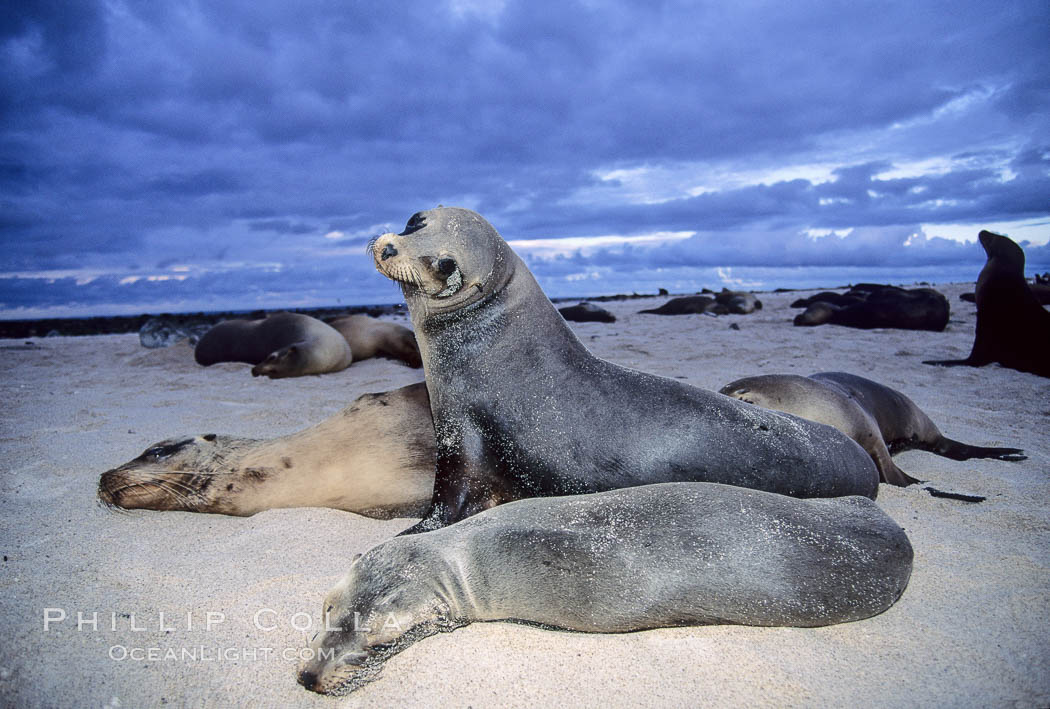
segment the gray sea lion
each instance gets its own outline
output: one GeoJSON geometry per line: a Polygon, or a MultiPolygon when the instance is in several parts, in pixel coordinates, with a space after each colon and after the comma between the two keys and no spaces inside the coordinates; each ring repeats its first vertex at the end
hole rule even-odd
{"type": "Polygon", "coordinates": [[[932,288],[905,289],[894,286],[874,284],[858,284],[845,294],[834,298],[800,300],[795,303],[808,303],[806,311],[795,317],[794,322],[795,326],[813,326],[825,324],[832,324],[863,329],[886,328],[943,331],[949,319],[950,307],[946,297],[932,288]],[[856,297],[859,302],[849,302],[856,297]]]}
{"type": "Polygon", "coordinates": [[[321,610],[328,627],[311,641],[312,659],[301,666],[298,681],[310,690],[327,693],[351,690],[376,676],[383,661],[418,639],[477,621],[513,620],[584,632],[620,633],[662,627],[720,624],[812,627],[859,620],[885,611],[902,595],[910,577],[913,553],[905,532],[874,503],[864,497],[806,500],[719,484],[665,483],[579,496],[522,500],[494,508],[439,531],[390,539],[353,561],[348,574],[326,595],[321,610]]]}
{"type": "Polygon", "coordinates": [[[920,449],[956,460],[983,458],[1017,461],[1026,459],[1021,449],[973,446],[945,437],[931,419],[910,399],[902,393],[866,378],[844,372],[823,372],[804,377],[797,375],[763,375],[739,379],[724,386],[720,393],[766,408],[786,412],[835,427],[859,443],[870,454],[878,469],[882,481],[899,486],[906,486],[920,481],[903,472],[892,460],[891,453],[912,449],[920,449]]]}
{"type": "Polygon", "coordinates": [[[257,440],[212,434],[181,436],[153,444],[135,459],[102,474],[98,488],[99,499],[106,505],[128,509],[175,510],[247,516],[267,509],[310,506],[340,509],[374,517],[421,516],[432,497],[435,452],[429,405],[425,384],[419,383],[389,392],[363,395],[342,411],[314,426],[293,434],[269,440],[257,440]]]}
{"type": "Polygon", "coordinates": [[[343,336],[350,346],[354,362],[375,357],[384,357],[398,360],[413,368],[422,368],[422,363],[414,335],[411,330],[403,326],[361,314],[356,314],[332,320],[329,324],[343,336]]]}
{"type": "Polygon", "coordinates": [[[588,302],[580,302],[578,305],[559,308],[559,312],[567,321],[578,322],[596,322],[611,323],[616,322],[616,318],[611,312],[592,303],[588,302]]]}
{"type": "Polygon", "coordinates": [[[740,291],[733,291],[723,288],[722,291],[715,296],[716,302],[726,308],[729,314],[749,314],[763,307],[762,302],[752,293],[740,291]]]}
{"type": "Polygon", "coordinates": [[[597,358],[588,351],[544,294],[524,263],[483,217],[466,209],[440,208],[413,215],[403,234],[383,234],[371,245],[378,270],[402,285],[422,355],[434,421],[437,455],[434,497],[427,515],[410,533],[441,527],[503,502],[528,497],[586,493],[657,482],[690,481],[719,482],[803,497],[877,495],[878,473],[869,457],[856,443],[833,428],[759,408],[670,379],[631,370],[597,358]]]}
{"type": "Polygon", "coordinates": [[[229,320],[218,323],[202,336],[195,349],[195,359],[200,365],[207,366],[220,362],[244,362],[253,365],[252,375],[279,378],[336,372],[348,367],[353,359],[349,344],[338,331],[318,319],[299,313],[279,312],[260,320],[229,320]]]}
{"type": "Polygon", "coordinates": [[[944,366],[981,366],[996,362],[1006,367],[1050,378],[1050,313],[1042,307],[1023,276],[1025,257],[1020,246],[1007,237],[987,231],[981,231],[978,238],[987,255],[987,260],[978,277],[976,289],[977,319],[974,343],[968,358],[961,360],[930,360],[923,363],[944,366]]]}
{"type": "Polygon", "coordinates": [[[641,314],[675,315],[692,314],[728,314],[729,308],[720,304],[712,297],[701,295],[693,295],[673,298],[657,308],[637,311],[641,314]]]}

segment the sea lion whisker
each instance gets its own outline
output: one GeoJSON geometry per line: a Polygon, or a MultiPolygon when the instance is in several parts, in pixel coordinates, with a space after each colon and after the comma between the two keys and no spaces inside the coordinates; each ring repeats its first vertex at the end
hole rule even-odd
{"type": "Polygon", "coordinates": [[[196,508],[199,503],[193,499],[201,497],[198,492],[190,490],[194,493],[192,497],[182,492],[171,486],[165,481],[154,480],[149,482],[132,482],[114,489],[109,492],[114,497],[127,490],[133,490],[137,488],[147,488],[158,490],[186,509],[192,510],[196,508]]]}

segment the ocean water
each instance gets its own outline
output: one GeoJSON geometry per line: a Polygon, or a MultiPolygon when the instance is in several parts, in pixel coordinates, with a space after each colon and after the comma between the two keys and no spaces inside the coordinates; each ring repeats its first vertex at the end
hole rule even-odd
{"type": "MultiPolygon", "coordinates": [[[[327,273],[234,271],[197,278],[135,280],[101,277],[86,281],[75,278],[0,278],[0,319],[7,320],[197,312],[271,310],[299,308],[391,304],[403,302],[398,286],[375,273],[370,267],[350,273],[327,273]]],[[[765,291],[777,289],[825,289],[865,282],[899,285],[974,282],[984,262],[976,259],[971,263],[932,266],[890,267],[885,266],[717,267],[706,268],[669,266],[656,268],[590,267],[576,271],[540,261],[529,263],[541,286],[550,298],[577,298],[621,294],[656,294],[662,288],[673,294],[697,293],[702,288],[765,291]]],[[[1026,265],[1026,276],[1050,271],[1050,263],[1037,262],[1026,265]]]]}

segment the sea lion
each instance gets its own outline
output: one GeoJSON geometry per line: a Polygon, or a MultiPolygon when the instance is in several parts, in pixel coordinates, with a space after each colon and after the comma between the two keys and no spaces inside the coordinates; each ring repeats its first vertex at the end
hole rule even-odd
{"type": "Polygon", "coordinates": [[[836,292],[828,291],[824,291],[806,298],[801,298],[792,302],[790,308],[797,308],[801,307],[806,308],[815,303],[822,302],[841,307],[845,307],[858,304],[864,302],[865,298],[858,295],[841,294],[836,292]]]}
{"type": "Polygon", "coordinates": [[[797,375],[763,375],[739,379],[724,386],[720,393],[766,408],[786,412],[835,427],[859,443],[870,455],[878,468],[881,481],[900,486],[906,486],[920,481],[903,472],[892,460],[891,453],[912,449],[921,449],[955,460],[982,458],[1017,461],[1026,459],[1021,449],[972,446],[945,437],[931,419],[909,398],[896,390],[860,376],[842,372],[823,372],[804,377],[797,375]]]}
{"type": "Polygon", "coordinates": [[[794,318],[795,326],[815,326],[825,324],[833,324],[862,329],[885,328],[943,331],[949,321],[950,309],[948,301],[942,294],[931,288],[904,289],[894,286],[874,284],[858,284],[842,295],[830,294],[821,294],[810,299],[799,300],[794,303],[806,303],[807,310],[794,318]]]}
{"type": "Polygon", "coordinates": [[[729,314],[749,314],[757,310],[762,309],[763,305],[761,301],[752,293],[740,291],[733,291],[723,288],[722,291],[715,296],[716,302],[726,308],[729,314]]]}
{"type": "Polygon", "coordinates": [[[812,627],[859,620],[884,612],[902,595],[911,574],[913,551],[904,531],[871,500],[862,497],[804,500],[737,487],[706,483],[662,483],[587,495],[523,500],[502,505],[435,532],[389,539],[353,561],[346,576],[325,596],[321,616],[326,628],[315,636],[297,678],[307,688],[324,694],[352,690],[376,676],[383,661],[423,637],[478,621],[512,620],[583,632],[619,633],[663,627],[719,624],[812,627]]]}
{"type": "Polygon", "coordinates": [[[970,366],[979,367],[994,362],[1006,367],[1050,378],[1050,313],[1041,306],[1023,275],[1025,256],[1021,247],[1007,237],[987,231],[980,231],[979,240],[987,255],[987,260],[978,277],[976,289],[977,319],[974,342],[969,356],[962,360],[930,360],[923,363],[942,366],[970,366]]]}
{"type": "Polygon", "coordinates": [[[559,312],[567,321],[578,322],[596,322],[611,323],[616,322],[616,318],[611,312],[592,303],[584,301],[574,306],[570,306],[559,308],[559,312]]]}
{"type": "Polygon", "coordinates": [[[641,314],[675,315],[690,314],[707,314],[711,315],[728,314],[729,308],[720,304],[712,297],[701,295],[693,295],[673,298],[657,308],[637,311],[641,314]]]}
{"type": "Polygon", "coordinates": [[[418,383],[394,391],[360,396],[348,407],[326,420],[300,432],[270,440],[257,440],[212,434],[182,436],[155,443],[134,460],[101,474],[97,496],[105,505],[129,509],[176,510],[247,516],[271,508],[316,506],[346,510],[373,517],[421,516],[432,497],[435,451],[426,384],[418,383]]]}
{"type": "Polygon", "coordinates": [[[371,245],[377,270],[401,284],[421,351],[434,421],[437,455],[434,496],[426,517],[408,532],[414,533],[450,524],[497,504],[527,497],[587,493],[657,482],[690,481],[719,482],[803,497],[877,495],[878,473],[869,457],[856,443],[833,428],[759,408],[673,380],[621,367],[591,355],[544,294],[525,264],[482,216],[464,208],[440,208],[413,215],[403,233],[378,236],[371,245]]]}
{"type": "Polygon", "coordinates": [[[384,357],[398,360],[413,368],[422,368],[422,363],[414,335],[411,330],[403,326],[361,314],[356,314],[332,320],[329,324],[345,338],[351,349],[353,362],[376,357],[384,357]]]}
{"type": "Polygon", "coordinates": [[[260,320],[229,320],[218,323],[204,334],[197,344],[194,352],[196,361],[204,367],[220,362],[244,362],[253,365],[252,375],[279,378],[336,372],[348,367],[352,360],[352,352],[347,340],[336,330],[318,319],[299,313],[278,312],[260,320]]]}

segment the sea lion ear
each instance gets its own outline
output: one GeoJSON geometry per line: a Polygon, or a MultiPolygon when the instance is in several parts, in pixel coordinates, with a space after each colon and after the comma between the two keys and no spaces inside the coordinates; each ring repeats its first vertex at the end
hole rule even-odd
{"type": "Polygon", "coordinates": [[[351,562],[351,565],[355,564],[362,556],[361,552],[353,555],[351,562]]]}

